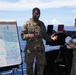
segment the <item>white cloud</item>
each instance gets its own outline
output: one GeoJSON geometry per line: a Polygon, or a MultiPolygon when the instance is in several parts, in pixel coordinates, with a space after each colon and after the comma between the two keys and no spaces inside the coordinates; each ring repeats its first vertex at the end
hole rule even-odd
{"type": "Polygon", "coordinates": [[[51,24],[55,25],[62,24],[55,18],[54,18],[50,20],[45,20],[44,22],[46,26],[51,24]]]}
{"type": "Polygon", "coordinates": [[[76,6],[76,0],[50,0],[46,1],[46,0],[45,1],[39,0],[20,0],[17,2],[11,2],[11,3],[7,1],[7,2],[0,1],[0,10],[23,10],[30,9],[34,7],[37,7],[45,9],[48,8],[54,8],[66,6],[73,6],[71,7],[76,6]]]}
{"type": "Polygon", "coordinates": [[[58,19],[53,18],[51,21],[51,24],[58,24],[60,23],[56,20],[58,19]]]}

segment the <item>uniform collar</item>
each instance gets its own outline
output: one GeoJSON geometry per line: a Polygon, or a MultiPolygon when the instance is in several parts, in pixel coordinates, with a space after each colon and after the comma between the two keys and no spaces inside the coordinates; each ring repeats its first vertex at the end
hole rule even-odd
{"type": "Polygon", "coordinates": [[[34,18],[30,18],[30,22],[31,21],[33,25],[37,25],[37,21],[36,23],[33,19],[34,18]]]}
{"type": "Polygon", "coordinates": [[[34,18],[30,18],[30,20],[36,23],[39,21],[39,20],[36,22],[32,19],[34,18]]]}

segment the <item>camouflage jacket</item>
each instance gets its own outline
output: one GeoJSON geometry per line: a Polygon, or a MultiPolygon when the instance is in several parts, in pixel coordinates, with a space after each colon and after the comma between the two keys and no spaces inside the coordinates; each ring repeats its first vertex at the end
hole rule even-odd
{"type": "Polygon", "coordinates": [[[39,20],[36,22],[34,22],[32,18],[30,20],[26,21],[22,27],[21,35],[22,39],[27,41],[26,45],[26,49],[30,49],[28,50],[32,51],[36,49],[42,51],[40,50],[44,50],[43,38],[44,39],[48,41],[52,40],[51,39],[49,35],[47,35],[45,26],[43,22],[39,20]],[[34,39],[30,40],[28,37],[29,32],[30,34],[34,34],[34,39]]]}

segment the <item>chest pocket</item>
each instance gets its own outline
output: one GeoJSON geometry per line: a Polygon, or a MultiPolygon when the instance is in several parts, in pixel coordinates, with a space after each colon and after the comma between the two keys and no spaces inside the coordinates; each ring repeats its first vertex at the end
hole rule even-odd
{"type": "Polygon", "coordinates": [[[35,37],[40,35],[41,34],[41,30],[39,26],[35,26],[35,37]]]}
{"type": "Polygon", "coordinates": [[[36,38],[37,37],[40,37],[41,31],[41,30],[40,26],[36,25],[33,25],[32,22],[30,26],[30,24],[27,25],[27,29],[29,34],[34,34],[36,38]]]}
{"type": "Polygon", "coordinates": [[[34,29],[35,29],[33,25],[28,25],[27,28],[29,34],[34,34],[34,29]]]}

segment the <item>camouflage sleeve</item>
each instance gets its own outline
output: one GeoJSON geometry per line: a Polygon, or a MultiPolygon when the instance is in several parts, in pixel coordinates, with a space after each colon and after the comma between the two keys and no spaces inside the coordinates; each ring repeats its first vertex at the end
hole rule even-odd
{"type": "Polygon", "coordinates": [[[28,32],[27,27],[27,23],[26,23],[22,26],[21,37],[23,40],[28,40],[28,32]]]}
{"type": "Polygon", "coordinates": [[[47,34],[46,28],[43,22],[42,29],[42,35],[43,39],[47,41],[51,41],[52,40],[50,36],[50,35],[47,34]]]}

